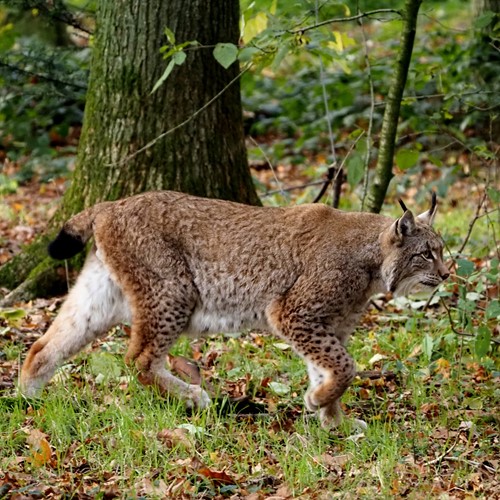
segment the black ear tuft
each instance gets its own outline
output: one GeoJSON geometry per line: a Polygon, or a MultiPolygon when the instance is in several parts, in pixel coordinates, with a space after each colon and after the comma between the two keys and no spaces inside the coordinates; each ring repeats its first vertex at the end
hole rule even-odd
{"type": "Polygon", "coordinates": [[[405,204],[402,200],[403,199],[398,199],[398,201],[404,213],[405,212],[408,210],[405,204]]]}
{"type": "Polygon", "coordinates": [[[437,196],[435,192],[433,191],[432,190],[431,199],[431,208],[429,212],[432,214],[433,214],[436,208],[437,202],[437,196]]]}
{"type": "Polygon", "coordinates": [[[63,228],[52,242],[48,246],[48,252],[51,257],[58,260],[62,260],[70,258],[81,252],[84,248],[85,244],[79,236],[72,235],[63,228]]]}

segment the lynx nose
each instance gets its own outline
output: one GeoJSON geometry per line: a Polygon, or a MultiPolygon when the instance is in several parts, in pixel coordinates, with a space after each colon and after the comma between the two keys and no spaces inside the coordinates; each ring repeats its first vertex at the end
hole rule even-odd
{"type": "Polygon", "coordinates": [[[450,275],[450,273],[447,267],[443,264],[441,264],[439,269],[438,272],[443,281],[447,279],[450,275]]]}

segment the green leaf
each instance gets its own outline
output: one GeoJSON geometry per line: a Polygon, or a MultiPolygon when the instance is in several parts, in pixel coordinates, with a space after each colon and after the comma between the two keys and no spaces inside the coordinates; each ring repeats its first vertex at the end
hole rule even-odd
{"type": "Polygon", "coordinates": [[[281,383],[273,381],[269,383],[269,387],[272,391],[278,395],[283,396],[289,394],[291,389],[288,385],[281,383]]]}
{"type": "Polygon", "coordinates": [[[430,360],[433,352],[434,342],[432,337],[428,334],[427,333],[422,342],[422,348],[424,353],[426,357],[430,360]]]}
{"type": "Polygon", "coordinates": [[[487,11],[475,19],[473,24],[475,29],[482,29],[488,27],[491,23],[495,17],[495,13],[491,11],[487,11]]]}
{"type": "Polygon", "coordinates": [[[485,326],[480,326],[478,329],[475,341],[475,352],[476,356],[480,358],[485,356],[488,352],[490,347],[491,337],[491,331],[485,326]]]}
{"type": "Polygon", "coordinates": [[[3,318],[9,326],[18,326],[23,318],[27,315],[26,311],[22,309],[7,309],[0,312],[0,318],[3,318]]]}
{"type": "Polygon", "coordinates": [[[428,157],[429,161],[438,167],[442,167],[443,165],[443,163],[440,158],[437,157],[433,155],[429,155],[428,157]]]}
{"type": "Polygon", "coordinates": [[[166,80],[170,74],[176,64],[174,59],[172,58],[169,62],[163,74],[158,80],[155,84],[151,92],[152,93],[154,93],[166,80]]]}
{"type": "Polygon", "coordinates": [[[121,374],[121,368],[119,363],[117,359],[113,355],[106,353],[97,353],[92,355],[90,359],[90,369],[91,373],[95,376],[101,375],[103,377],[103,380],[113,379],[117,379],[121,374]]]}
{"type": "Polygon", "coordinates": [[[412,167],[417,163],[419,156],[418,151],[407,149],[402,149],[397,152],[396,157],[396,162],[398,166],[401,170],[406,170],[412,167]]]}
{"type": "Polygon", "coordinates": [[[186,58],[186,53],[183,51],[178,51],[173,54],[172,59],[175,63],[176,65],[180,65],[183,64],[186,58]]]}
{"type": "Polygon", "coordinates": [[[463,403],[466,408],[474,410],[479,410],[483,408],[483,401],[479,398],[464,398],[464,399],[463,403]]]}
{"type": "Polygon", "coordinates": [[[363,178],[364,174],[364,166],[363,159],[360,154],[353,153],[347,161],[347,179],[349,184],[352,190],[363,178]]]}
{"type": "Polygon", "coordinates": [[[262,52],[261,50],[255,47],[244,47],[239,51],[238,58],[241,62],[246,62],[252,60],[257,54],[261,54],[262,52]]]}
{"type": "Polygon", "coordinates": [[[175,45],[175,36],[173,32],[168,28],[167,27],[164,29],[164,33],[166,36],[168,41],[171,45],[175,45]]]}
{"type": "Polygon", "coordinates": [[[267,28],[268,20],[266,13],[260,12],[255,16],[247,21],[246,22],[243,29],[244,30],[242,38],[244,43],[247,44],[256,36],[267,28]]]}
{"type": "Polygon", "coordinates": [[[500,314],[500,304],[499,300],[493,300],[493,301],[489,303],[486,309],[486,318],[489,319],[497,318],[500,314]]]}
{"type": "Polygon", "coordinates": [[[457,259],[456,263],[457,263],[458,267],[457,268],[457,275],[462,277],[466,277],[468,276],[474,271],[475,267],[474,263],[468,260],[464,259],[457,259]]]}
{"type": "Polygon", "coordinates": [[[216,60],[226,69],[230,66],[237,60],[238,54],[238,50],[237,46],[231,43],[218,43],[214,49],[213,54],[216,60]]]}
{"type": "Polygon", "coordinates": [[[495,188],[489,188],[487,191],[489,197],[491,201],[492,201],[495,203],[499,203],[500,201],[500,190],[495,188]]]}

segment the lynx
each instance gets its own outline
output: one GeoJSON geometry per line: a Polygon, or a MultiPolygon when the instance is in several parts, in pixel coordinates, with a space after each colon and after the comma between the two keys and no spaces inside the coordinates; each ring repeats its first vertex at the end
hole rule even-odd
{"type": "Polygon", "coordinates": [[[57,259],[68,259],[83,250],[86,242],[93,236],[94,243],[79,277],[50,328],[30,349],[21,372],[21,387],[26,395],[36,396],[52,376],[57,366],[118,323],[131,322],[131,331],[126,361],[135,364],[141,383],[157,386],[162,394],[170,394],[185,400],[187,405],[203,408],[210,404],[210,397],[201,387],[187,383],[174,376],[165,366],[166,353],[181,334],[196,336],[251,328],[268,330],[288,342],[305,361],[311,383],[305,397],[306,408],[318,412],[323,426],[334,427],[342,420],[340,398],[356,375],[355,363],[346,350],[346,342],[371,296],[386,291],[404,295],[416,287],[434,288],[449,276],[442,254],[443,242],[431,227],[437,206],[434,194],[431,209],[416,217],[401,202],[404,212],[398,220],[375,214],[343,212],[318,203],[284,208],[247,206],[227,201],[199,198],[176,192],[148,192],[114,202],[100,203],[76,215],[67,222],[49,248],[50,255],[57,259]]]}

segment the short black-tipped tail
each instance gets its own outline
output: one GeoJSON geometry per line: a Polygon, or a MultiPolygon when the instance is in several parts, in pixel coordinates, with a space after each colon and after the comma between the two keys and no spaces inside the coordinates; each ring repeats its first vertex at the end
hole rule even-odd
{"type": "Polygon", "coordinates": [[[80,253],[85,248],[85,244],[80,235],[73,235],[69,233],[63,228],[52,242],[48,246],[48,252],[51,257],[58,260],[68,259],[80,253]]]}

